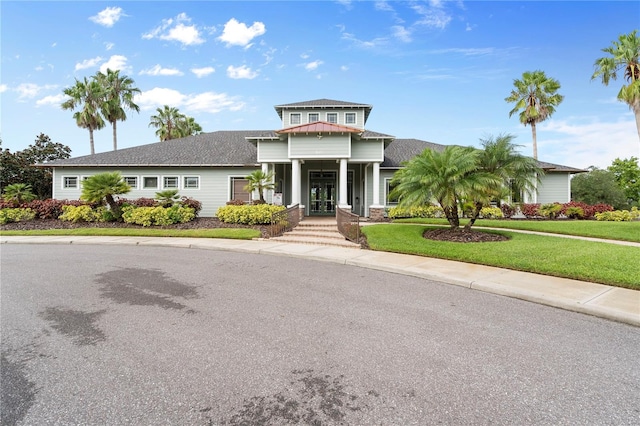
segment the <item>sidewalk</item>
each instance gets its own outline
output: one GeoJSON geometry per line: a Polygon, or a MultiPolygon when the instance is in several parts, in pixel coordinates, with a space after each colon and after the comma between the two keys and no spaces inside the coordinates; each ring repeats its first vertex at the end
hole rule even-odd
{"type": "Polygon", "coordinates": [[[529,301],[567,310],[591,315],[640,327],[640,291],[620,288],[599,284],[497,268],[418,256],[347,248],[314,245],[282,243],[265,240],[260,241],[217,239],[144,237],[126,237],[66,236],[53,237],[35,236],[0,236],[0,244],[89,244],[142,245],[217,250],[296,257],[356,266],[422,278],[529,301]]]}

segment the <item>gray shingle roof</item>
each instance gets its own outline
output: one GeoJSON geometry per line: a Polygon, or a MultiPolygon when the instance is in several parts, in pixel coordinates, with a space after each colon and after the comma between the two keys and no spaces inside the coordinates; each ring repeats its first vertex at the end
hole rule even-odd
{"type": "Polygon", "coordinates": [[[447,146],[416,139],[396,139],[391,142],[385,150],[384,160],[380,167],[387,168],[401,168],[402,162],[407,161],[421,153],[428,148],[438,151],[444,150],[447,146]]]}

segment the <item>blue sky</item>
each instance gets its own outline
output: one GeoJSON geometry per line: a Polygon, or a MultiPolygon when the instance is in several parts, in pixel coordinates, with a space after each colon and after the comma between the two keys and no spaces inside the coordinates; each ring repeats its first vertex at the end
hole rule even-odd
{"type": "MultiPolygon", "coordinates": [[[[590,79],[594,62],[619,35],[640,28],[640,1],[353,1],[206,1],[52,2],[4,1],[0,4],[2,44],[0,86],[2,147],[15,151],[26,148],[41,132],[72,148],[72,156],[89,155],[89,131],[77,127],[70,111],[62,111],[63,89],[110,66],[133,78],[142,92],[136,99],[141,113],[130,112],[128,121],[118,123],[119,149],[156,142],[155,129],[147,126],[157,107],[167,104],[194,118],[207,131],[281,128],[274,105],[323,98],[374,105],[366,129],[405,138],[416,138],[442,144],[479,145],[479,139],[506,133],[515,134],[524,154],[532,155],[531,130],[507,115],[513,106],[504,101],[522,72],[539,70],[560,81],[564,100],[550,120],[538,126],[539,160],[582,168],[593,165],[605,168],[617,157],[640,156],[640,148],[634,118],[627,105],[615,99],[623,81],[615,81],[608,87],[590,79]]],[[[110,127],[95,132],[96,153],[112,150],[110,127]]]]}

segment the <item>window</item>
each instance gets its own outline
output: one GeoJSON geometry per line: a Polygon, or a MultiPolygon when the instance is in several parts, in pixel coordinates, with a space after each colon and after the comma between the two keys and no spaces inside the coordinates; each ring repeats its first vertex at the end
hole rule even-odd
{"type": "Polygon", "coordinates": [[[184,179],[183,184],[183,188],[186,189],[199,189],[199,177],[195,176],[185,176],[184,179]]]}
{"type": "Polygon", "coordinates": [[[77,189],[78,187],[78,177],[76,176],[67,176],[63,177],[63,188],[68,189],[77,189]]]}
{"type": "Polygon", "coordinates": [[[337,115],[337,113],[327,113],[327,122],[334,124],[337,124],[338,120],[337,115]]]}
{"type": "Polygon", "coordinates": [[[315,122],[319,121],[319,114],[317,113],[309,113],[309,123],[315,122]]]}
{"type": "Polygon", "coordinates": [[[163,180],[163,188],[166,189],[177,189],[179,184],[179,180],[178,177],[164,177],[163,180]]]}
{"type": "Polygon", "coordinates": [[[386,204],[391,205],[398,204],[399,200],[397,196],[393,197],[390,197],[390,194],[395,187],[397,185],[392,185],[391,183],[391,179],[385,179],[385,194],[386,204]]]}
{"type": "Polygon", "coordinates": [[[152,176],[147,176],[143,178],[143,189],[158,189],[158,177],[152,176]]]}
{"type": "Polygon", "coordinates": [[[345,113],[345,123],[348,124],[355,124],[356,122],[356,114],[354,113],[345,113]]]}
{"type": "Polygon", "coordinates": [[[128,185],[133,189],[137,189],[138,184],[138,180],[137,176],[126,176],[124,177],[123,178],[124,182],[128,185]]]}
{"type": "Polygon", "coordinates": [[[301,124],[301,115],[298,113],[293,113],[291,114],[290,115],[290,124],[292,125],[301,124]]]}
{"type": "Polygon", "coordinates": [[[242,178],[238,177],[231,177],[231,200],[239,200],[248,203],[251,201],[251,194],[244,189],[247,184],[248,184],[248,180],[243,177],[242,178]]]}

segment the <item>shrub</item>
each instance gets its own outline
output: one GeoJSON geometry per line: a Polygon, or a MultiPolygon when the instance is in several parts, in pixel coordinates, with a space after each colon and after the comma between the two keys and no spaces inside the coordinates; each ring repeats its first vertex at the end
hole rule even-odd
{"type": "Polygon", "coordinates": [[[516,207],[511,206],[505,203],[502,203],[500,207],[501,210],[504,218],[510,218],[515,214],[517,210],[516,207]]]}
{"type": "Polygon", "coordinates": [[[584,209],[580,207],[574,206],[570,207],[569,207],[562,209],[564,210],[564,214],[567,218],[574,219],[580,219],[584,218],[584,209]]]}
{"type": "Polygon", "coordinates": [[[38,218],[43,219],[56,219],[63,214],[63,206],[67,205],[70,206],[77,206],[88,205],[87,203],[79,200],[65,200],[47,199],[45,200],[35,200],[30,202],[27,206],[35,211],[38,218]]]}
{"type": "Polygon", "coordinates": [[[33,220],[35,218],[36,214],[32,209],[28,208],[4,208],[0,210],[0,224],[6,224],[12,222],[17,222],[33,220]]]}
{"type": "Polygon", "coordinates": [[[640,210],[634,206],[630,211],[626,210],[622,210],[610,211],[599,212],[595,214],[595,218],[599,221],[618,221],[616,222],[624,221],[628,221],[640,219],[640,210]]]}
{"type": "Polygon", "coordinates": [[[122,217],[126,223],[136,224],[144,226],[161,225],[169,225],[177,223],[183,223],[191,221],[196,217],[193,209],[189,207],[185,207],[178,205],[166,208],[160,206],[152,207],[137,207],[129,205],[122,208],[122,217]]]}
{"type": "Polygon", "coordinates": [[[271,220],[272,214],[285,210],[285,206],[279,206],[267,204],[247,205],[228,205],[220,207],[217,211],[216,215],[221,222],[229,223],[251,225],[270,224],[271,220]]]}
{"type": "Polygon", "coordinates": [[[236,199],[234,199],[227,202],[226,201],[226,205],[232,205],[241,206],[246,204],[244,201],[236,199]]]}
{"type": "Polygon", "coordinates": [[[170,189],[168,190],[160,191],[155,194],[156,195],[155,200],[163,207],[170,207],[176,203],[180,197],[177,189],[170,189]]]}
{"type": "Polygon", "coordinates": [[[537,203],[533,204],[522,203],[520,207],[520,210],[525,217],[530,218],[538,217],[539,215],[538,211],[541,205],[537,203]]]}
{"type": "Polygon", "coordinates": [[[462,216],[465,217],[469,218],[473,215],[475,208],[475,203],[473,202],[466,202],[461,205],[462,216]]]}
{"type": "Polygon", "coordinates": [[[501,209],[497,207],[483,207],[480,212],[481,217],[487,219],[503,218],[504,217],[501,209]]]}
{"type": "Polygon", "coordinates": [[[185,207],[188,207],[193,209],[196,216],[197,217],[202,208],[202,203],[199,201],[189,197],[183,196],[182,198],[181,196],[180,204],[185,207]]]}
{"type": "Polygon", "coordinates": [[[411,218],[415,217],[422,218],[438,218],[443,216],[443,212],[441,207],[433,205],[421,205],[419,206],[414,206],[407,208],[393,207],[389,209],[387,214],[389,218],[395,219],[400,218],[411,218]]]}
{"type": "Polygon", "coordinates": [[[94,209],[89,205],[79,205],[81,206],[64,205],[62,208],[63,214],[58,218],[63,221],[69,221],[74,223],[81,222],[104,222],[104,214],[105,208],[101,207],[94,209]]]}
{"type": "Polygon", "coordinates": [[[562,205],[558,203],[548,203],[542,205],[538,210],[538,214],[543,217],[551,219],[556,219],[562,210],[562,205]]]}
{"type": "Polygon", "coordinates": [[[153,198],[149,198],[141,197],[141,198],[130,200],[132,199],[120,198],[118,201],[121,207],[126,205],[130,205],[136,207],[154,207],[158,205],[157,201],[153,198]]]}

